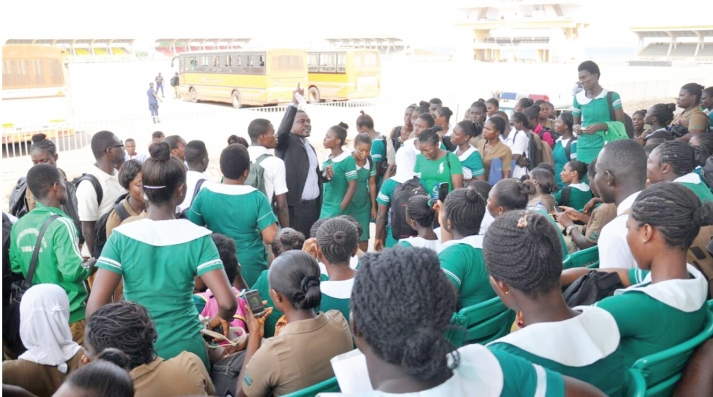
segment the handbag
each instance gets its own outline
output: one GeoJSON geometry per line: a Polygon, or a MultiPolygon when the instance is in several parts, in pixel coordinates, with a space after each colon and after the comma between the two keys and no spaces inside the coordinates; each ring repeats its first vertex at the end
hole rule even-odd
{"type": "Polygon", "coordinates": [[[11,285],[10,301],[3,319],[3,338],[7,344],[6,348],[18,355],[22,354],[26,349],[23,344],[20,335],[20,305],[23,295],[32,285],[32,281],[35,273],[42,240],[47,229],[54,220],[60,217],[60,215],[51,215],[45,222],[39,232],[36,244],[34,248],[26,277],[22,280],[14,281],[11,285]]]}

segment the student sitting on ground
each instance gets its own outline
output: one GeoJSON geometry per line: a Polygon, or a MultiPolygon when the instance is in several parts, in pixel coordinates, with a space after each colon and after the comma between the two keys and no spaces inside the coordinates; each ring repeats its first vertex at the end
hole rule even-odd
{"type": "Polygon", "coordinates": [[[581,212],[585,206],[593,196],[589,185],[583,182],[587,175],[587,164],[574,160],[566,163],[560,175],[562,181],[566,186],[557,192],[554,196],[558,205],[570,207],[581,212]]]}
{"type": "Polygon", "coordinates": [[[522,211],[510,211],[497,219],[491,226],[484,240],[483,254],[493,288],[505,305],[518,313],[517,324],[521,329],[486,345],[493,351],[505,351],[552,370],[594,385],[610,396],[622,396],[625,370],[622,355],[618,352],[619,340],[619,331],[614,317],[605,310],[595,307],[579,307],[571,310],[565,302],[560,285],[560,280],[562,257],[558,235],[560,231],[539,213],[522,211]]]}
{"type": "Polygon", "coordinates": [[[481,345],[471,345],[455,350],[444,337],[454,311],[459,303],[453,287],[439,267],[438,258],[432,250],[421,248],[396,248],[376,254],[366,254],[362,268],[357,274],[352,297],[352,317],[350,323],[356,345],[366,357],[366,365],[371,383],[375,391],[357,394],[362,397],[395,397],[405,395],[416,395],[424,397],[455,396],[564,396],[605,396],[592,386],[541,367],[502,351],[491,351],[481,345]]]}
{"type": "Polygon", "coordinates": [[[439,222],[442,227],[442,250],[438,255],[443,271],[456,288],[459,294],[459,307],[468,307],[492,298],[496,296],[489,283],[482,254],[482,246],[483,236],[479,234],[480,227],[486,208],[486,203],[482,196],[473,189],[463,188],[455,190],[448,195],[439,214],[439,222]]]}
{"type": "Polygon", "coordinates": [[[434,231],[433,226],[437,213],[431,205],[431,200],[426,196],[417,195],[410,198],[405,211],[406,217],[406,221],[410,227],[418,232],[418,236],[406,238],[399,241],[398,245],[405,247],[418,247],[431,249],[437,253],[441,252],[442,246],[441,241],[434,231]]]}
{"type": "MultiPolygon", "coordinates": [[[[263,340],[265,316],[255,318],[252,312],[248,309],[248,322],[249,334],[245,359],[238,384],[238,396],[246,397],[274,395],[278,396],[297,391],[328,379],[334,376],[329,359],[353,349],[353,343],[348,323],[341,313],[336,310],[317,314],[314,309],[321,304],[320,271],[315,260],[306,253],[299,251],[289,251],[274,260],[269,270],[270,291],[276,308],[285,314],[287,323],[274,338],[263,340]]],[[[272,309],[268,307],[265,314],[269,315],[272,309]]]]}
{"type": "Polygon", "coordinates": [[[158,334],[146,308],[133,302],[122,301],[104,306],[92,315],[87,325],[85,345],[86,353],[82,360],[84,364],[95,360],[100,353],[111,348],[117,349],[129,355],[128,369],[134,384],[137,397],[200,395],[213,395],[214,387],[207,371],[200,358],[195,354],[185,351],[172,358],[165,360],[157,355],[153,346],[158,334]]]}
{"type": "Polygon", "coordinates": [[[328,220],[321,225],[317,232],[317,251],[319,259],[325,266],[328,274],[328,281],[321,281],[320,288],[322,295],[322,299],[319,311],[326,312],[330,310],[339,310],[348,320],[349,316],[349,301],[356,272],[349,265],[352,257],[356,256],[359,236],[356,226],[344,218],[334,218],[328,220]]]}
{"type": "MultiPolygon", "coordinates": [[[[618,273],[626,289],[617,291],[614,296],[603,299],[595,305],[610,312],[616,320],[621,334],[621,345],[626,367],[630,366],[638,359],[664,350],[689,340],[700,332],[706,318],[707,281],[701,272],[686,262],[686,252],[702,226],[713,224],[713,203],[708,202],[703,205],[693,192],[680,183],[662,182],[653,185],[641,192],[633,205],[627,221],[628,232],[627,240],[638,267],[634,269],[619,268],[598,269],[602,271],[618,273]],[[665,321],[652,321],[652,319],[665,319],[665,321]]],[[[562,273],[562,284],[567,285],[586,273],[589,269],[568,269],[562,273]]]]}

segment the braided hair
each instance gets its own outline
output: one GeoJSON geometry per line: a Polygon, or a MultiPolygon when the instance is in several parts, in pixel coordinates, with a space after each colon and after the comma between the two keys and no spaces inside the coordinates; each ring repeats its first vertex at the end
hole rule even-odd
{"type": "Polygon", "coordinates": [[[652,185],[641,192],[632,206],[631,217],[638,222],[639,227],[648,224],[655,228],[662,234],[667,245],[672,248],[678,248],[684,251],[688,249],[698,234],[701,227],[713,224],[713,202],[707,202],[702,204],[697,195],[686,186],[675,182],[661,182],[652,185]]]}
{"type": "Polygon", "coordinates": [[[484,239],[483,248],[483,254],[488,273],[493,277],[524,293],[529,297],[534,299],[540,294],[559,289],[563,257],[560,240],[555,226],[543,215],[536,212],[524,211],[510,211],[497,218],[489,227],[484,239]]]}
{"type": "Polygon", "coordinates": [[[39,133],[32,136],[31,141],[32,141],[31,150],[46,150],[50,156],[54,156],[56,154],[57,150],[56,146],[53,141],[46,139],[47,138],[46,134],[39,133]]]}
{"type": "Polygon", "coordinates": [[[292,250],[301,250],[304,244],[305,238],[304,234],[292,228],[282,228],[276,235],[271,245],[271,247],[274,257],[278,257],[284,252],[292,250]]]}
{"type": "Polygon", "coordinates": [[[85,333],[86,340],[97,353],[109,348],[116,348],[130,356],[129,368],[133,369],[141,365],[151,363],[157,356],[153,345],[158,336],[154,323],[145,307],[133,302],[122,301],[106,305],[98,309],[87,321],[85,333]]]}
{"type": "Polygon", "coordinates": [[[472,122],[468,120],[459,122],[457,125],[463,130],[463,132],[469,139],[475,137],[482,135],[482,126],[477,122],[472,122]]]}
{"type": "Polygon", "coordinates": [[[311,226],[310,231],[310,238],[316,238],[317,236],[318,231],[319,227],[326,222],[329,218],[322,218],[320,219],[319,219],[311,226]]]}
{"type": "Polygon", "coordinates": [[[653,115],[658,119],[659,125],[666,126],[670,124],[674,117],[674,112],[676,109],[676,105],[672,103],[666,104],[660,103],[652,106],[651,109],[653,115]]]}
{"type": "Polygon", "coordinates": [[[365,127],[370,130],[374,130],[374,122],[372,117],[367,114],[362,110],[361,112],[360,110],[360,116],[358,116],[356,122],[357,128],[365,127]]]}
{"type": "Polygon", "coordinates": [[[339,215],[341,216],[337,216],[337,218],[345,219],[353,224],[356,228],[359,235],[361,237],[364,232],[363,228],[357,219],[350,215],[339,215]]]}
{"type": "Polygon", "coordinates": [[[532,181],[523,181],[512,178],[508,178],[500,181],[494,185],[491,194],[495,199],[497,206],[503,207],[508,211],[510,210],[525,209],[529,200],[530,195],[536,194],[536,187],[532,181]]]}
{"type": "Polygon", "coordinates": [[[324,257],[333,265],[349,265],[352,255],[358,246],[360,236],[355,226],[348,220],[341,218],[332,218],[320,226],[317,233],[317,243],[324,257]]]}
{"type": "Polygon", "coordinates": [[[425,113],[421,113],[418,118],[425,121],[428,125],[429,129],[430,128],[434,127],[435,123],[435,120],[431,114],[427,111],[425,113]]]}
{"type": "Polygon", "coordinates": [[[435,110],[435,113],[446,118],[446,120],[450,120],[451,116],[452,118],[453,112],[449,109],[451,108],[441,106],[435,110]]]}
{"type": "Polygon", "coordinates": [[[145,196],[148,197],[149,202],[156,205],[166,203],[170,201],[179,184],[186,182],[186,170],[182,162],[173,156],[171,156],[170,145],[165,142],[153,143],[149,148],[151,157],[142,163],[142,182],[145,196]]]}
{"type": "Polygon", "coordinates": [[[352,291],[350,306],[355,328],[359,331],[376,356],[388,363],[399,366],[415,379],[429,381],[456,367],[459,363],[459,357],[454,347],[445,338],[445,332],[449,327],[451,317],[457,306],[457,296],[454,286],[449,282],[441,269],[437,254],[429,249],[396,247],[377,253],[369,253],[362,258],[360,269],[357,273],[352,291]],[[450,367],[447,357],[450,353],[453,359],[450,367]]]}
{"type": "Polygon", "coordinates": [[[701,149],[693,146],[683,141],[678,140],[663,142],[653,151],[659,155],[659,165],[665,163],[670,164],[673,172],[678,176],[682,176],[693,172],[700,161],[701,149]]]}
{"type": "Polygon", "coordinates": [[[429,144],[434,145],[438,147],[440,144],[440,137],[438,133],[442,129],[439,127],[432,127],[424,130],[419,134],[418,139],[421,144],[429,144]]]}
{"type": "Polygon", "coordinates": [[[320,279],[320,269],[315,259],[305,252],[296,250],[291,250],[284,253],[273,261],[268,271],[268,280],[270,288],[284,295],[290,302],[293,307],[298,310],[311,310],[319,306],[321,302],[320,279]]]}
{"type": "Polygon", "coordinates": [[[429,204],[429,196],[417,195],[410,198],[407,203],[406,212],[407,216],[422,227],[432,227],[433,224],[436,217],[436,212],[429,204]]]}
{"type": "Polygon", "coordinates": [[[450,221],[452,229],[464,236],[478,235],[486,209],[486,200],[474,189],[464,188],[460,188],[452,191],[446,198],[444,205],[445,217],[450,221]]]}

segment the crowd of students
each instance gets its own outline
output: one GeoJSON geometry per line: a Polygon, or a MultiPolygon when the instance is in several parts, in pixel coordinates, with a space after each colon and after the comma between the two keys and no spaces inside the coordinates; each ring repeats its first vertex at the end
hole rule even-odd
{"type": "MultiPolygon", "coordinates": [[[[286,395],[334,377],[330,359],[357,348],[364,354],[373,392],[359,395],[383,396],[417,392],[425,396],[464,395],[624,395],[625,371],[638,359],[685,342],[701,332],[707,317],[713,271],[713,196],[706,167],[713,157],[713,133],[709,133],[713,91],[692,83],[682,87],[678,105],[684,112],[674,117],[674,105],[659,104],[632,115],[630,132],[620,96],[601,87],[599,66],[588,60],[577,69],[583,90],[574,95],[572,111],[557,112],[549,102],[519,99],[512,115],[500,110],[498,98],[473,102],[464,120],[453,122],[453,112],[438,99],[407,106],[402,125],[383,135],[375,130],[375,121],[365,112],[357,116],[352,144],[345,122],[329,128],[322,143],[329,156],[320,164],[310,140],[311,122],[306,112],[298,109],[299,87],[277,131],[267,119],[256,119],[248,126],[249,141],[232,135],[219,157],[221,181],[208,178],[209,155],[204,143],[154,132],[148,153],[137,153],[134,139],[121,140],[108,130],[95,133],[90,144],[96,161],[82,176],[70,182],[57,166],[58,154],[53,142],[42,135],[33,136],[31,156],[34,165],[12,191],[9,215],[3,212],[3,230],[8,236],[3,259],[3,292],[16,291],[22,278],[32,279],[19,304],[18,338],[11,338],[3,324],[3,393],[8,395],[71,396],[286,395]],[[455,349],[446,338],[453,312],[496,298],[517,313],[513,332],[484,346],[470,345],[455,349]],[[562,290],[591,273],[616,274],[622,289],[601,300],[570,308],[562,290]],[[563,268],[571,253],[598,246],[599,269],[563,268]],[[265,309],[248,298],[255,290],[265,309]]],[[[680,387],[688,393],[712,390],[710,366],[692,365],[680,387]]],[[[12,297],[4,293],[4,309],[12,297]]]]}

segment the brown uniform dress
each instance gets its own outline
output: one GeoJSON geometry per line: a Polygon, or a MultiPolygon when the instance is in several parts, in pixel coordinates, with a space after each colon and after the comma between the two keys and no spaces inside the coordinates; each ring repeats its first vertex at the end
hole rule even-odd
{"type": "Polygon", "coordinates": [[[487,140],[482,140],[478,142],[477,147],[483,158],[483,167],[484,165],[486,179],[489,178],[490,172],[490,166],[493,159],[498,158],[502,160],[502,169],[505,170],[512,171],[512,153],[509,147],[500,141],[493,147],[486,152],[486,148],[487,140]]]}
{"type": "Polygon", "coordinates": [[[615,204],[605,204],[600,205],[593,210],[589,221],[585,229],[585,237],[590,243],[597,244],[602,228],[617,216],[617,208],[615,204]]]}
{"type": "Polygon", "coordinates": [[[162,396],[166,397],[190,395],[213,395],[215,391],[214,386],[206,369],[200,358],[193,353],[184,351],[179,355],[168,360],[157,358],[149,364],[142,365],[131,370],[130,375],[134,383],[135,397],[145,397],[162,396]]]}
{"type": "Polygon", "coordinates": [[[68,370],[66,374],[59,371],[56,366],[52,366],[34,363],[26,360],[21,359],[6,361],[2,361],[2,383],[21,387],[39,397],[51,397],[71,373],[79,369],[81,362],[81,357],[85,354],[82,348],[67,362],[68,370]]]}
{"type": "Polygon", "coordinates": [[[300,390],[334,377],[330,361],[333,357],[354,350],[352,337],[347,321],[339,311],[331,310],[325,313],[319,313],[314,319],[292,322],[284,326],[278,336],[265,340],[246,366],[242,389],[248,397],[271,395],[279,396],[300,390]]]}
{"type": "Polygon", "coordinates": [[[707,131],[709,120],[708,116],[700,110],[700,107],[696,106],[695,108],[685,111],[678,115],[673,121],[671,125],[681,124],[689,130],[693,129],[698,130],[707,131]]]}

